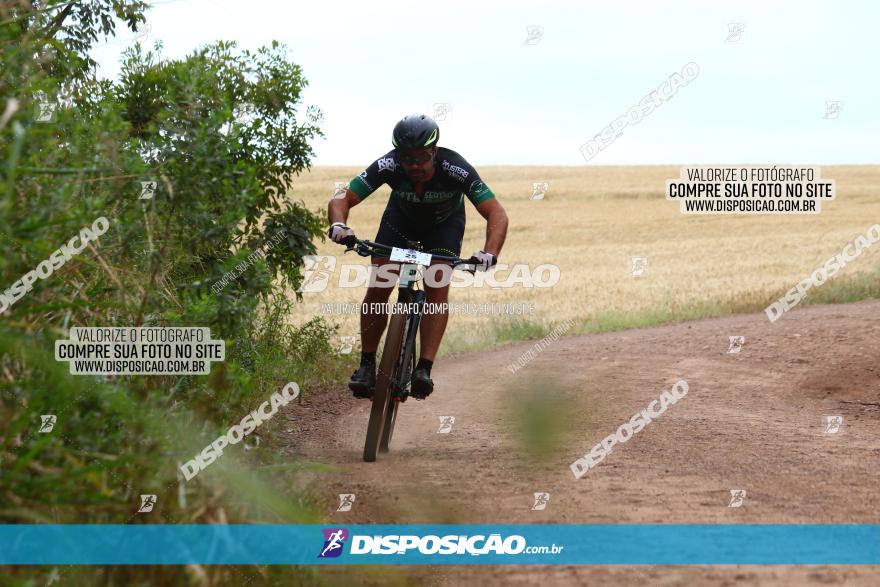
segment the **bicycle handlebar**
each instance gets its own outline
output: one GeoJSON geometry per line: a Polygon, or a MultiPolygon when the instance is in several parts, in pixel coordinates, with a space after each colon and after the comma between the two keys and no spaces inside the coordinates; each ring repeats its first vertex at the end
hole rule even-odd
{"type": "MultiPolygon", "coordinates": [[[[347,246],[345,252],[353,250],[361,256],[379,256],[386,257],[390,256],[391,249],[396,247],[357,238],[353,236],[349,236],[340,243],[347,246]],[[377,252],[380,249],[388,253],[377,252]]],[[[456,256],[450,256],[431,254],[431,259],[434,259],[451,262],[451,266],[455,268],[461,265],[476,265],[477,262],[470,259],[466,260],[456,256]]],[[[476,266],[472,269],[461,269],[473,273],[476,271],[476,266]]]]}

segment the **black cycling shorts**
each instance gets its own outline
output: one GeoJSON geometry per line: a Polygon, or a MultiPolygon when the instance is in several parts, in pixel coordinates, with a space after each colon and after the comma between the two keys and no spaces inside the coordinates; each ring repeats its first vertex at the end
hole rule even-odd
{"type": "Polygon", "coordinates": [[[407,240],[418,241],[422,244],[422,251],[434,254],[450,256],[460,256],[466,220],[465,207],[461,206],[442,222],[436,223],[414,220],[406,216],[404,212],[397,207],[392,200],[387,206],[383,214],[375,240],[378,243],[396,247],[407,248],[407,240]]]}

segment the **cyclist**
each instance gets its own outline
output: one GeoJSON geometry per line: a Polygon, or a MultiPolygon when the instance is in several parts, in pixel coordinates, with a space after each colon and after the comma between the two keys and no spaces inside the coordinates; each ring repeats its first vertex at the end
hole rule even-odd
{"type": "MultiPolygon", "coordinates": [[[[471,165],[455,151],[438,146],[439,128],[434,119],[422,114],[414,114],[405,117],[395,125],[392,135],[393,149],[375,161],[349,183],[344,195],[333,196],[328,206],[328,217],[331,223],[327,235],[335,242],[350,241],[355,232],[346,224],[350,210],[384,184],[390,185],[391,194],[374,241],[391,246],[408,248],[407,241],[420,241],[425,252],[449,256],[459,256],[465,227],[465,196],[487,222],[485,246],[468,260],[480,270],[485,271],[495,265],[506,236],[508,220],[505,210],[471,165]]],[[[348,384],[355,397],[372,398],[376,382],[376,350],[387,323],[386,303],[395,283],[378,284],[372,279],[364,298],[360,322],[362,350],[360,366],[353,374],[348,384]]],[[[447,323],[448,313],[444,311],[424,314],[420,326],[420,357],[412,375],[410,394],[417,399],[425,399],[433,390],[431,369],[447,323]]],[[[449,280],[432,285],[425,280],[426,302],[445,309],[448,298],[449,280]]],[[[374,273],[381,266],[392,264],[397,267],[384,269],[398,275],[400,262],[374,256],[370,259],[374,273]]]]}

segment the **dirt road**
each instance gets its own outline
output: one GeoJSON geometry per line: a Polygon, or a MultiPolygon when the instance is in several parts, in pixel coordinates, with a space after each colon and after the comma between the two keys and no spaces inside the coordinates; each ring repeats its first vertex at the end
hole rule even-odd
{"type": "MultiPolygon", "coordinates": [[[[361,461],[369,403],[354,399],[344,387],[308,398],[290,421],[289,451],[302,459],[335,465],[339,471],[311,478],[308,488],[327,496],[328,519],[342,523],[878,523],[880,439],[880,301],[873,300],[850,304],[796,308],[771,324],[762,312],[638,330],[560,338],[514,374],[506,368],[536,343],[518,343],[495,350],[440,359],[434,369],[435,392],[427,401],[403,403],[391,453],[370,464],[361,461]],[[681,378],[688,382],[689,394],[578,480],[568,466],[681,378]],[[355,493],[352,511],[336,512],[338,493],[355,493]],[[826,415],[844,416],[839,433],[825,434],[826,415]],[[550,493],[546,510],[533,511],[534,492],[550,493]],[[742,507],[729,507],[732,488],[747,491],[742,507]],[[441,415],[455,417],[450,433],[438,433],[441,415]],[[729,353],[729,336],[746,337],[739,353],[729,353]]],[[[880,584],[880,567],[723,567],[626,567],[460,567],[408,568],[413,575],[432,585],[633,584],[880,584]]]]}

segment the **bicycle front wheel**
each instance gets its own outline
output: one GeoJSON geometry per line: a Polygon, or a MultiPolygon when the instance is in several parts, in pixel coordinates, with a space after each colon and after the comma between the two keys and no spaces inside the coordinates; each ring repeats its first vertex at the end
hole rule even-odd
{"type": "MultiPolygon", "coordinates": [[[[393,385],[404,389],[399,390],[405,393],[416,364],[418,329],[420,321],[420,312],[406,314],[407,320],[405,326],[405,337],[400,355],[400,359],[392,378],[393,385]]],[[[394,399],[394,392],[391,398],[381,436],[379,448],[379,452],[388,452],[401,402],[394,399]]],[[[424,303],[425,294],[421,291],[416,291],[409,301],[418,304],[424,303]]],[[[392,392],[397,391],[392,387],[392,392]]]]}
{"type": "MultiPolygon", "coordinates": [[[[394,375],[394,379],[400,386],[405,387],[408,383],[415,365],[415,343],[407,338],[404,343],[397,369],[394,375]]],[[[392,438],[396,421],[397,415],[401,402],[395,399],[393,393],[386,413],[385,422],[380,439],[379,452],[388,452],[390,442],[392,438]]],[[[407,332],[413,328],[413,319],[407,322],[407,332]]]]}
{"type": "Polygon", "coordinates": [[[367,462],[375,462],[388,410],[393,408],[391,398],[391,381],[399,360],[404,338],[406,322],[406,315],[402,313],[395,313],[391,317],[387,332],[381,360],[378,370],[376,387],[372,402],[363,458],[367,462]]]}

